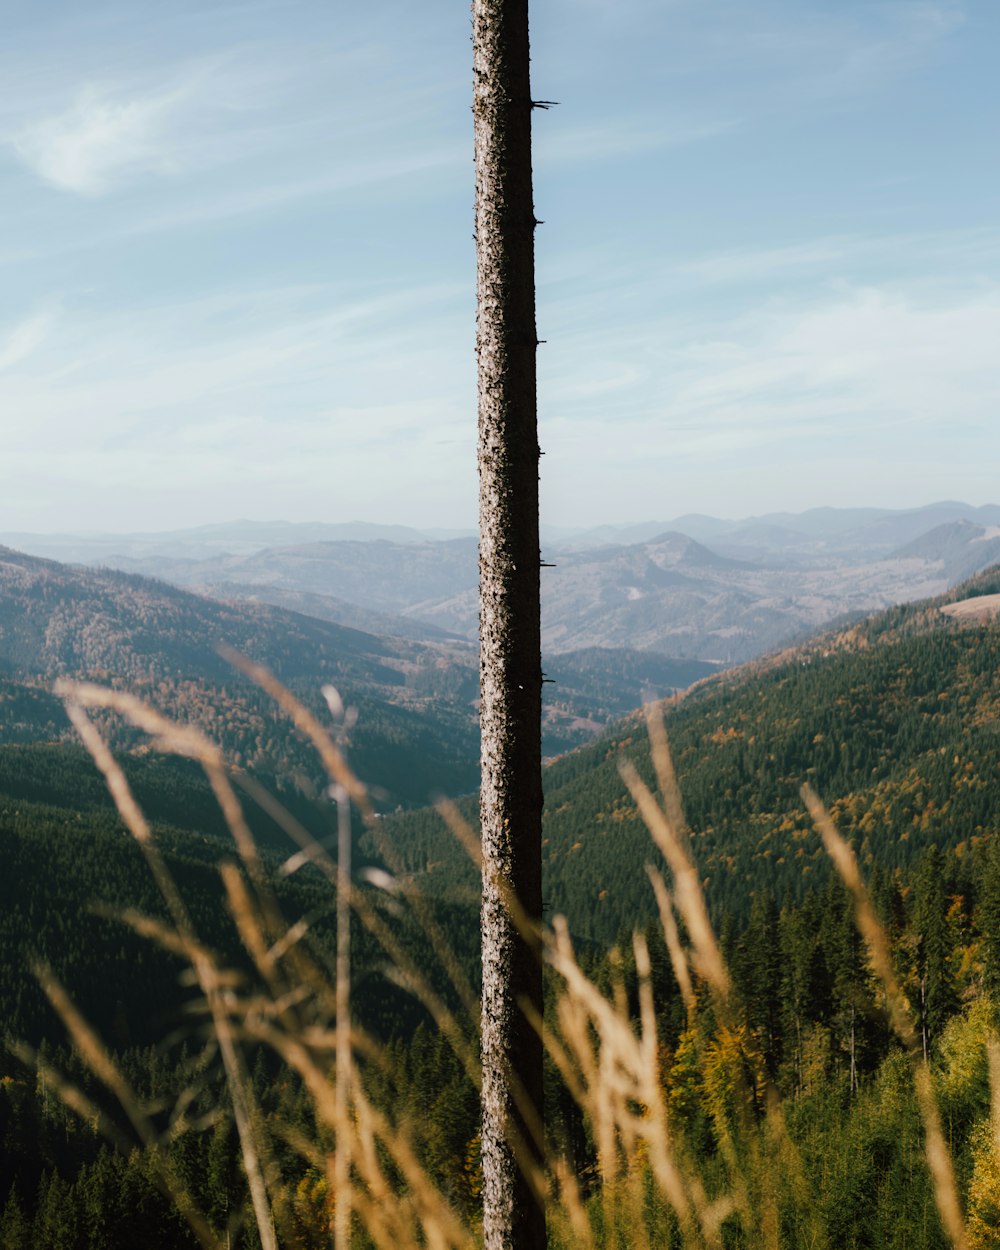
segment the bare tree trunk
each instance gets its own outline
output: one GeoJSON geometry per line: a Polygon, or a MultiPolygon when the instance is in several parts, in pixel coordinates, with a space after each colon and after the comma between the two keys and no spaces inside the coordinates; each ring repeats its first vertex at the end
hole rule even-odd
{"type": "Polygon", "coordinates": [[[535,936],[519,931],[502,894],[508,885],[526,916],[537,923],[541,916],[541,692],[535,310],[528,23],[528,0],[473,0],[477,274],[477,334],[479,409],[481,712],[482,746],[481,818],[484,862],[482,917],[483,998],[482,1003],[482,1125],[484,1233],[485,1250],[541,1250],[546,1241],[544,1211],[531,1181],[542,1174],[542,1049],[524,1006],[542,1016],[541,968],[535,936]]]}

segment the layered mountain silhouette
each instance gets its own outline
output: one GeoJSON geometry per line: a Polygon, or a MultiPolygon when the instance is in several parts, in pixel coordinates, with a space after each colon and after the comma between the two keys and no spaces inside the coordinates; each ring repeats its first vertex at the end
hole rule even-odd
{"type": "MultiPolygon", "coordinates": [[[[835,619],[938,593],[996,559],[1000,507],[944,502],[906,511],[817,508],[800,514],[776,513],[735,522],[691,514],[674,521],[552,535],[545,545],[542,575],[544,648],[548,656],[571,651],[620,648],[721,665],[736,664],[808,635],[835,619]]],[[[266,524],[245,522],[161,535],[54,537],[46,542],[73,552],[75,558],[138,572],[214,596],[283,607],[366,632],[424,642],[475,641],[478,623],[476,538],[442,538],[402,527],[266,524]]],[[[41,550],[47,540],[21,536],[41,550]]]]}

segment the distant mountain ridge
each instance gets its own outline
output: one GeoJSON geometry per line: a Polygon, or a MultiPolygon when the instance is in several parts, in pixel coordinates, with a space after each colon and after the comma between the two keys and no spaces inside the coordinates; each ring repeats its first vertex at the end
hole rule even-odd
{"type": "Polygon", "coordinates": [[[605,526],[552,536],[552,546],[576,549],[647,542],[666,531],[679,531],[717,550],[751,552],[761,559],[769,550],[782,551],[793,547],[804,553],[834,552],[861,554],[885,553],[941,524],[961,520],[989,526],[1000,523],[1000,505],[973,506],[957,501],[941,501],[910,509],[816,507],[800,513],[777,512],[736,519],[723,519],[693,512],[668,520],[621,526],[605,526]]]}
{"type": "MultiPolygon", "coordinates": [[[[584,529],[542,525],[542,544],[553,550],[572,550],[646,543],[666,532],[680,532],[716,549],[733,544],[766,549],[770,546],[817,546],[840,551],[887,551],[912,540],[938,525],[961,519],[986,526],[1000,524],[1000,504],[974,506],[958,501],[941,501],[905,510],[873,507],[815,507],[799,513],[777,512],[727,520],[697,513],[639,523],[605,524],[584,529]]],[[[475,529],[445,529],[358,521],[335,523],[243,520],[164,531],[51,533],[0,531],[0,543],[24,552],[66,562],[97,563],[125,558],[143,560],[155,557],[198,560],[221,555],[246,555],[266,548],[295,546],[314,542],[383,541],[406,545],[475,537],[475,529]]]]}
{"type": "MultiPolygon", "coordinates": [[[[542,578],[544,651],[549,655],[589,649],[647,651],[684,661],[732,665],[785,645],[839,618],[938,593],[998,558],[990,528],[1000,525],[1000,505],[977,507],[946,501],[911,510],[815,508],[799,514],[777,512],[734,522],[690,513],[674,522],[599,528],[545,542],[542,578]]],[[[437,538],[404,527],[342,526],[239,522],[161,535],[99,536],[97,563],[147,575],[218,598],[281,606],[366,632],[432,644],[476,640],[478,621],[476,537],[437,538]],[[114,555],[112,539],[130,551],[114,555]]],[[[77,555],[86,556],[86,539],[80,538],[77,555]]]]}
{"type": "MultiPolygon", "coordinates": [[[[838,618],[937,594],[999,557],[1000,545],[984,540],[987,528],[958,521],[946,537],[926,538],[927,548],[892,552],[881,558],[799,560],[785,565],[753,562],[720,553],[683,534],[668,532],[641,544],[557,553],[542,577],[542,647],[551,653],[590,647],[624,647],[719,664],[740,663],[811,634],[838,618]]],[[[475,586],[468,586],[436,602],[428,600],[401,609],[407,614],[444,629],[473,638],[478,618],[475,586]]]]}
{"type": "Polygon", "coordinates": [[[949,578],[957,581],[973,575],[982,568],[1000,560],[1000,523],[987,526],[974,524],[965,519],[942,524],[901,547],[894,554],[899,558],[917,557],[939,562],[949,578]]]}
{"type": "Polygon", "coordinates": [[[170,531],[122,533],[105,532],[83,533],[38,533],[11,531],[0,533],[0,543],[13,549],[60,561],[96,564],[106,560],[114,564],[120,559],[201,559],[216,555],[244,555],[267,548],[318,542],[345,541],[386,541],[398,544],[416,544],[468,536],[465,532],[436,529],[422,530],[407,526],[359,522],[337,523],[239,520],[170,531]]]}

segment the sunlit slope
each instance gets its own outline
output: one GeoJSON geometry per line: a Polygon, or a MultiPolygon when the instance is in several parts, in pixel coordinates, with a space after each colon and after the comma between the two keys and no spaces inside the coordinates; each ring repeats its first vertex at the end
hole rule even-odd
{"type": "MultiPolygon", "coordinates": [[[[667,725],[692,833],[693,846],[715,913],[746,916],[752,891],[768,888],[778,897],[799,897],[828,870],[798,795],[806,780],[825,798],[845,833],[856,839],[865,862],[888,869],[913,863],[929,843],[962,848],[1000,828],[1000,623],[955,619],[941,611],[943,599],[894,609],[790,652],[703,683],[667,711],[667,725]]],[[[643,865],[657,858],[618,773],[624,755],[653,781],[642,717],[633,714],[602,739],[555,762],[546,770],[545,893],[549,909],[566,913],[575,932],[605,942],[652,915],[653,902],[643,865]]],[[[415,813],[384,825],[409,870],[424,875],[436,889],[474,889],[474,875],[433,813],[415,813]]],[[[947,602],[996,592],[1000,577],[995,569],[956,589],[947,602]]]]}

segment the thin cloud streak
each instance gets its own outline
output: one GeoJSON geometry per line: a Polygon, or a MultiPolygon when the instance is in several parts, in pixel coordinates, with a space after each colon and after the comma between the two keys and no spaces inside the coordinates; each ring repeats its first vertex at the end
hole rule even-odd
{"type": "MultiPolygon", "coordinates": [[[[347,301],[340,292],[319,287],[237,292],[132,316],[91,321],[67,306],[57,335],[27,368],[0,378],[0,410],[20,413],[18,425],[6,434],[6,464],[13,473],[15,458],[41,446],[47,455],[69,461],[89,448],[131,449],[138,467],[147,449],[167,443],[182,445],[190,429],[196,441],[228,442],[237,427],[244,456],[266,459],[286,440],[300,459],[303,447],[322,450],[331,416],[338,416],[342,450],[361,445],[347,427],[358,422],[366,445],[383,437],[396,444],[404,421],[415,433],[435,409],[437,423],[472,398],[472,364],[468,336],[454,330],[466,320],[463,293],[445,283],[347,301]],[[81,411],[90,414],[87,424],[69,423],[81,411]]],[[[22,360],[42,342],[41,325],[26,322],[13,333],[1,356],[22,360]]]]}
{"type": "Polygon", "coordinates": [[[731,132],[740,126],[741,120],[734,118],[676,121],[669,125],[651,126],[647,120],[637,116],[622,118],[611,124],[561,128],[557,124],[550,127],[537,127],[534,143],[534,160],[539,169],[562,164],[604,161],[610,158],[623,159],[646,152],[701,143],[731,132]]]}
{"type": "Polygon", "coordinates": [[[42,344],[48,335],[55,319],[52,312],[39,312],[23,320],[11,331],[6,340],[0,347],[0,371],[8,370],[28,357],[42,344]]]}
{"type": "Polygon", "coordinates": [[[768,248],[750,247],[709,254],[676,262],[676,273],[723,286],[766,282],[772,286],[806,276],[845,276],[856,270],[891,266],[911,268],[914,255],[920,255],[923,269],[932,282],[944,274],[963,270],[971,266],[995,265],[1000,259],[1000,230],[988,228],[962,230],[826,237],[768,248]]]}
{"type": "Polygon", "coordinates": [[[626,509],[629,487],[664,476],[675,481],[679,465],[714,476],[752,450],[779,460],[794,447],[823,460],[831,444],[856,456],[890,459],[904,477],[911,459],[925,461],[929,444],[947,449],[937,465],[942,471],[967,456],[968,439],[978,439],[978,454],[995,463],[1000,454],[995,415],[1000,398],[995,346],[1000,339],[1000,285],[940,294],[933,300],[894,288],[862,288],[823,293],[820,299],[760,305],[727,325],[725,337],[699,337],[696,329],[674,320],[625,325],[599,344],[589,336],[542,365],[542,444],[551,455],[545,467],[589,462],[628,467],[628,484],[617,504],[626,509]],[[643,374],[627,374],[628,361],[644,361],[643,374]]]}
{"type": "Polygon", "coordinates": [[[161,213],[152,212],[126,227],[124,233],[139,235],[196,227],[246,216],[271,213],[284,207],[382,187],[386,189],[404,182],[410,197],[416,190],[414,178],[433,195],[445,194],[462,173],[466,151],[456,146],[354,164],[322,177],[280,183],[270,186],[252,185],[236,191],[222,191],[216,196],[200,196],[195,201],[161,213]],[[454,173],[454,180],[435,177],[442,172],[454,173]]]}

